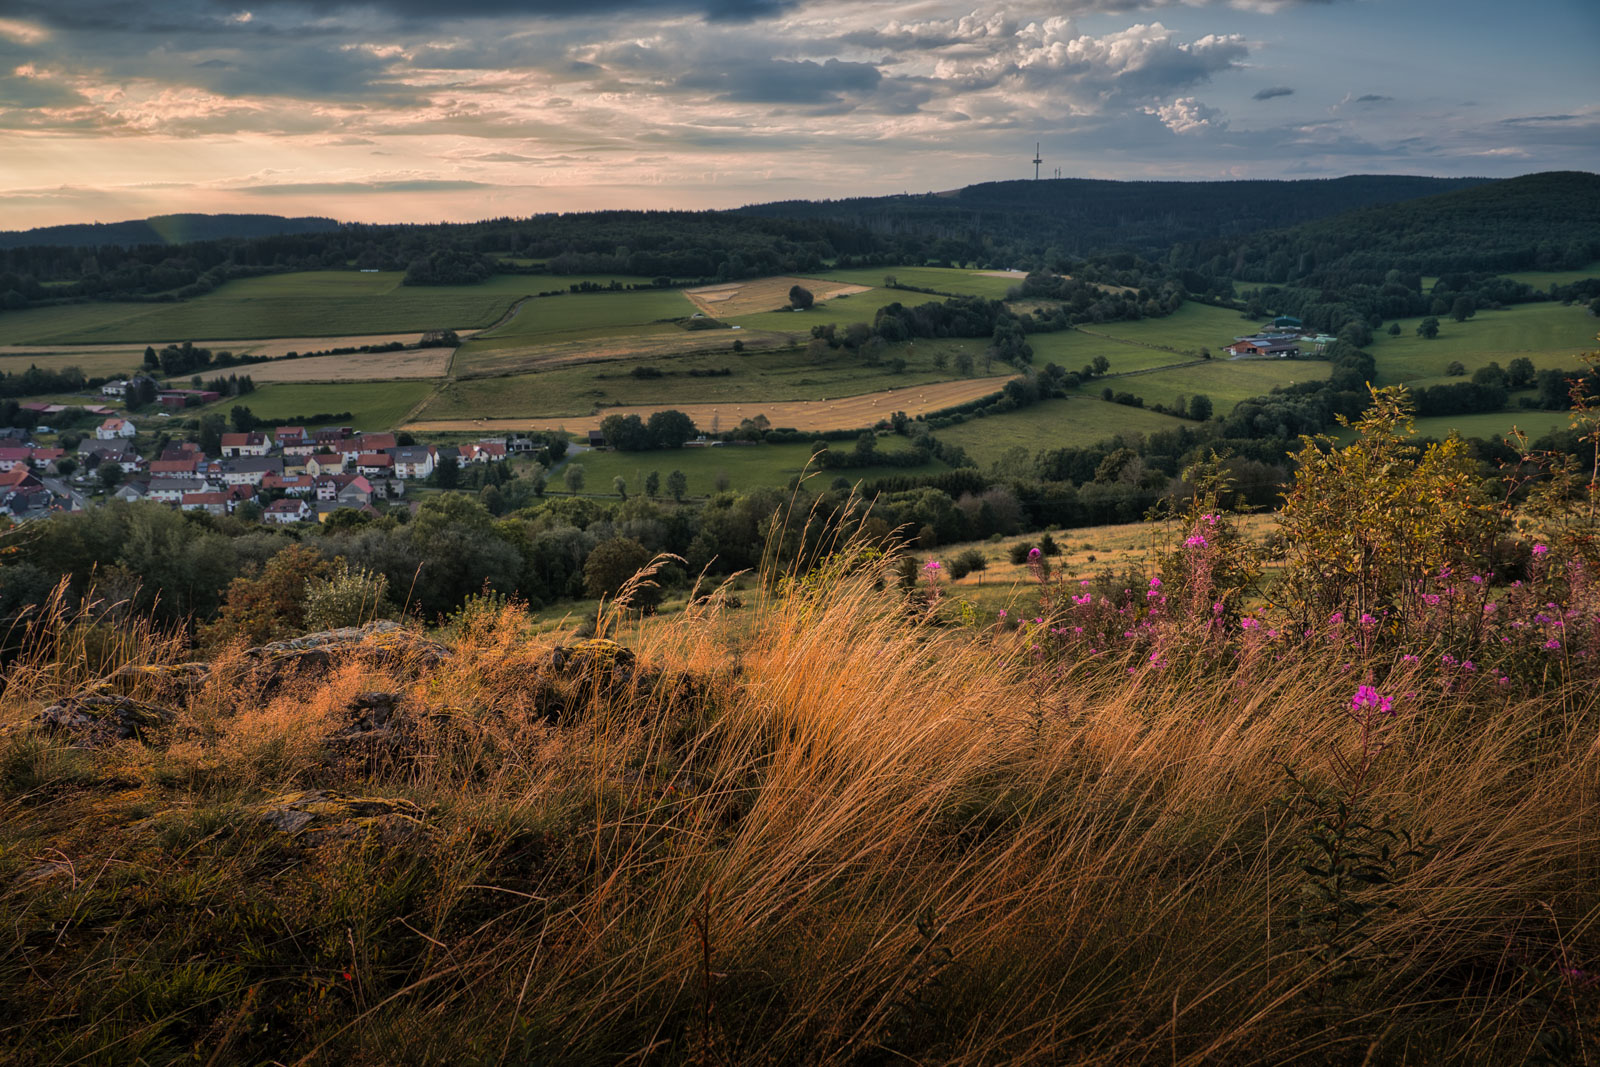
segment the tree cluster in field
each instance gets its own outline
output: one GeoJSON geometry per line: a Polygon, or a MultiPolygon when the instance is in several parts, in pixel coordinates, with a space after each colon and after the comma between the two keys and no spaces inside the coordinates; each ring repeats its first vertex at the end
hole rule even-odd
{"type": "Polygon", "coordinates": [[[601,422],[600,429],[608,446],[621,451],[646,451],[662,449],[677,449],[696,436],[698,430],[690,417],[674,408],[652,413],[646,421],[636,414],[606,416],[601,422]]]}
{"type": "Polygon", "coordinates": [[[190,340],[178,344],[168,344],[158,351],[152,346],[147,346],[143,354],[143,368],[148,372],[158,372],[172,377],[190,375],[199,371],[268,362],[273,357],[238,354],[225,350],[214,352],[208,348],[196,347],[190,340]]]}

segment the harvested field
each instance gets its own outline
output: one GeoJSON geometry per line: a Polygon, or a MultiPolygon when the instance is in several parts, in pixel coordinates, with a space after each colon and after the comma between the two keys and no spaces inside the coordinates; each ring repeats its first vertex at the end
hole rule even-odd
{"type": "Polygon", "coordinates": [[[870,291],[870,286],[797,277],[773,277],[685,290],[685,295],[704,313],[721,318],[771,311],[788,306],[790,289],[796,284],[810,291],[819,304],[835,297],[870,291]]]}
{"type": "Polygon", "coordinates": [[[440,378],[448,371],[453,348],[430,348],[397,352],[363,353],[277,361],[240,368],[257,383],[288,382],[383,381],[440,378]]]}
{"type": "Polygon", "coordinates": [[[645,417],[656,411],[672,408],[688,414],[698,426],[709,429],[716,419],[724,430],[734,427],[744,418],[765,415],[774,427],[786,427],[804,431],[842,430],[868,427],[900,410],[912,416],[961,404],[998,391],[1006,379],[988,378],[946,382],[819,401],[734,401],[712,404],[664,404],[610,407],[595,415],[537,416],[475,420],[470,419],[422,421],[407,424],[407,429],[419,432],[469,432],[538,429],[564,429],[572,433],[598,429],[604,416],[635,414],[645,417]]]}

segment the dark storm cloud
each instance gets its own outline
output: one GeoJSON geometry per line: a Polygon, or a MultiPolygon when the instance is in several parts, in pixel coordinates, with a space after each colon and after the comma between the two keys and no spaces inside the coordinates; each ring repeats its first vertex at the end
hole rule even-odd
{"type": "Polygon", "coordinates": [[[1253,95],[1252,99],[1261,101],[1293,95],[1295,91],[1292,87],[1278,86],[1260,89],[1253,95]]]}

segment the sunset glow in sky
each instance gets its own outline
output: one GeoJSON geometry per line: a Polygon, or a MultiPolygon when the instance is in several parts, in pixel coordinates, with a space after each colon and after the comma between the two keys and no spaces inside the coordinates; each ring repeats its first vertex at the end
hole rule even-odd
{"type": "Polygon", "coordinates": [[[736,0],[196,0],[0,0],[0,230],[188,211],[325,215],[359,221],[431,221],[604,208],[725,207],[760,201],[919,192],[1032,174],[1033,144],[1042,142],[1046,173],[1107,178],[1315,177],[1362,173],[1504,176],[1548,169],[1600,169],[1600,1],[1531,0],[1514,6],[1477,0],[1059,0],[1053,3],[736,0]]]}

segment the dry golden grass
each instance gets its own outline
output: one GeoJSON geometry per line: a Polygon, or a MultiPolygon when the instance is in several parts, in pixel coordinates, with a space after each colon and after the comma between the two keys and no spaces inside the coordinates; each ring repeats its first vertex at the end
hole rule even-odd
{"type": "Polygon", "coordinates": [[[369,381],[427,379],[443,377],[449,368],[454,348],[430,348],[395,352],[363,353],[287,360],[249,367],[247,371],[257,384],[276,382],[369,381]]]}
{"type": "MultiPolygon", "coordinates": [[[[590,691],[558,725],[543,722],[545,647],[530,644],[513,608],[451,634],[454,654],[437,669],[348,667],[265,696],[241,688],[227,657],[172,745],[74,752],[25,729],[38,704],[95,672],[36,654],[0,698],[0,720],[10,731],[0,777],[0,1004],[0,1034],[31,1059],[173,1062],[197,1049],[219,1061],[1110,1064],[1522,1062],[1544,1045],[1593,1049],[1599,872],[1595,694],[1570,691],[1479,707],[1426,698],[1388,726],[1367,803],[1431,843],[1342,961],[1318,963],[1293,926],[1312,826],[1285,803],[1284,764],[1323,787],[1356,740],[1346,709],[1353,682],[1336,656],[1182,662],[1165,671],[1132,663],[1036,665],[1017,636],[934,624],[893,590],[889,562],[849,555],[730,616],[713,600],[632,638],[642,662],[665,670],[634,686],[590,691]],[[406,798],[427,808],[428,838],[293,847],[240,814],[270,794],[317,786],[406,798]],[[398,759],[368,763],[331,760],[324,737],[357,692],[401,689],[418,732],[398,759]],[[1352,959],[1368,963],[1364,977],[1332,981],[1352,959]]],[[[124,639],[111,659],[145,651],[124,639]]]]}
{"type": "Polygon", "coordinates": [[[872,287],[800,277],[770,277],[741,282],[735,282],[685,290],[685,295],[704,313],[717,318],[738,316],[772,311],[788,307],[790,289],[797,285],[810,291],[818,304],[837,297],[870,291],[872,287]]]}

